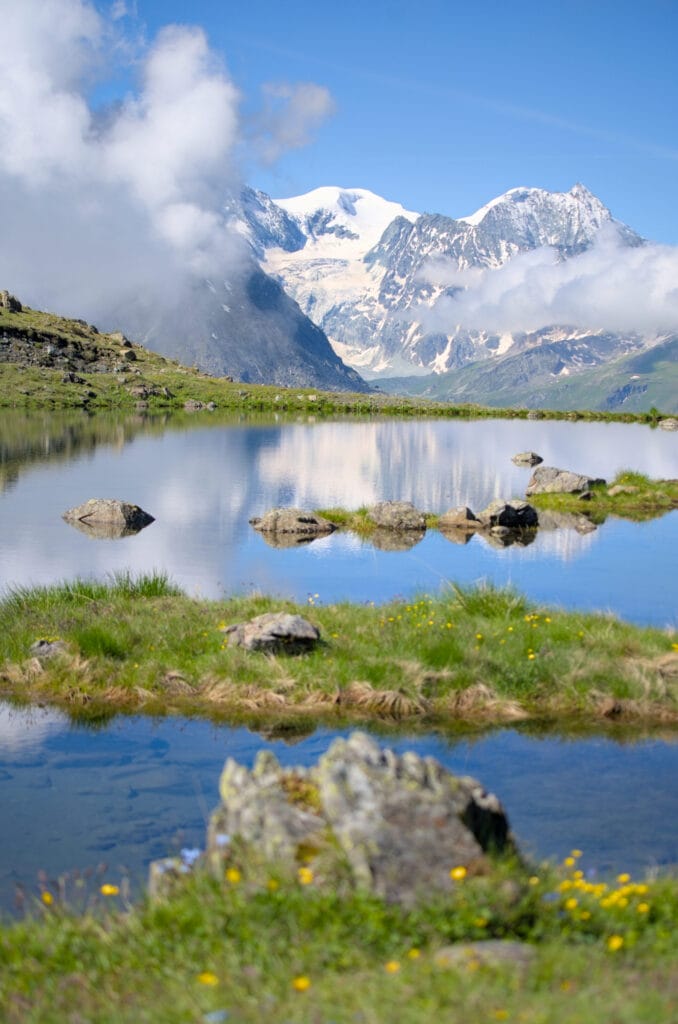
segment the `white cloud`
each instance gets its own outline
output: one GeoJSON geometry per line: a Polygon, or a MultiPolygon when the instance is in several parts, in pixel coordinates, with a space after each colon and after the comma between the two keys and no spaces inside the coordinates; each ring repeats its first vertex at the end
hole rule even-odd
{"type": "Polygon", "coordinates": [[[276,161],[284,151],[303,147],[309,143],[317,129],[335,112],[335,104],[328,89],[313,83],[266,83],[262,88],[264,106],[256,121],[257,144],[263,159],[270,163],[276,161]]]}
{"type": "Polygon", "coordinates": [[[413,319],[422,322],[426,330],[451,334],[457,326],[472,330],[486,330],[499,333],[530,332],[551,325],[625,333],[657,334],[678,331],[678,247],[650,244],[632,248],[622,245],[614,228],[601,230],[593,247],[581,255],[559,262],[555,252],[547,247],[517,256],[497,269],[459,270],[456,265],[443,260],[431,261],[422,271],[421,277],[433,284],[460,289],[455,295],[443,294],[430,309],[418,306],[413,312],[413,319]]]}
{"type": "MultiPolygon", "coordinates": [[[[3,238],[0,247],[0,283],[28,303],[101,321],[129,301],[149,308],[172,301],[179,306],[198,275],[227,279],[244,263],[244,242],[230,227],[223,208],[229,193],[241,188],[236,158],[246,132],[239,117],[240,93],[200,28],[169,25],[148,44],[140,40],[132,23],[124,32],[121,21],[133,22],[134,6],[118,0],[104,14],[89,0],[0,0],[4,42],[0,54],[0,206],[3,218],[3,238]],[[93,105],[89,96],[110,93],[109,75],[138,73],[138,88],[104,110],[93,105]]],[[[279,150],[300,145],[328,102],[326,91],[311,84],[293,88],[277,113],[271,113],[268,129],[279,150]]]]}

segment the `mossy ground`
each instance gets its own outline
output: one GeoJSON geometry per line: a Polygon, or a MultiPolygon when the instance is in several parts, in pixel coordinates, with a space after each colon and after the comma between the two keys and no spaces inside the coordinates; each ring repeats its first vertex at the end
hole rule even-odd
{"type": "Polygon", "coordinates": [[[0,929],[0,1004],[6,1024],[219,1024],[223,1021],[371,1024],[389,1021],[417,1024],[438,1020],[459,1024],[503,1021],[547,1024],[671,1024],[678,1009],[677,935],[678,887],[673,879],[635,883],[624,875],[606,885],[586,879],[586,859],[575,852],[562,869],[498,865],[490,877],[457,877],[450,893],[408,911],[369,895],[321,886],[307,869],[297,880],[282,879],[273,868],[267,876],[249,877],[246,865],[231,865],[220,880],[200,874],[181,883],[163,902],[129,906],[114,882],[104,882],[87,914],[74,915],[47,882],[30,918],[0,929]],[[532,962],[489,967],[470,949],[453,966],[441,951],[456,943],[476,943],[485,939],[518,940],[532,948],[532,962]]]}
{"type": "Polygon", "coordinates": [[[626,624],[611,617],[539,608],[509,590],[449,588],[443,595],[382,605],[322,604],[322,595],[310,596],[305,606],[261,596],[235,597],[225,601],[201,601],[184,596],[160,576],[100,583],[78,580],[60,586],[14,590],[0,604],[0,695],[18,701],[49,701],[82,716],[129,711],[278,719],[292,717],[334,721],[419,721],[427,723],[588,720],[654,722],[678,726],[678,635],[626,624]],[[229,643],[225,627],[276,609],[304,614],[321,630],[322,641],[314,651],[300,656],[253,654],[229,643]],[[67,643],[66,653],[40,663],[28,653],[37,638],[58,638],[67,643]]]}

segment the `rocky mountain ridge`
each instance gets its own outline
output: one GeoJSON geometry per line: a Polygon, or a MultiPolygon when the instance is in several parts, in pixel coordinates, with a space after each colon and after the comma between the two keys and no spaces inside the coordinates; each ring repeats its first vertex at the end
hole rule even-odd
{"type": "Polygon", "coordinates": [[[514,355],[543,346],[561,346],[554,373],[575,373],[582,368],[645,349],[649,340],[634,334],[623,335],[551,325],[529,333],[502,333],[453,325],[444,333],[426,328],[425,312],[442,296],[455,294],[454,287],[437,282],[431,267],[439,259],[459,271],[497,269],[518,256],[550,246],[558,260],[564,261],[589,250],[602,229],[613,230],[621,246],[641,246],[644,240],[629,227],[615,220],[605,205],[580,183],[561,194],[537,188],[516,188],[496,198],[471,215],[456,219],[438,214],[415,214],[362,189],[321,188],[302,196],[276,201],[247,189],[240,200],[242,230],[268,273],[277,278],[308,316],[324,330],[341,359],[369,377],[443,373],[510,354],[514,355]]]}

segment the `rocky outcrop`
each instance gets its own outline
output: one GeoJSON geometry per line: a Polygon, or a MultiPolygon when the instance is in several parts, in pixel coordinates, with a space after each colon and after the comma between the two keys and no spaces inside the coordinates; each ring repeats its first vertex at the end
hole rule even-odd
{"type": "Polygon", "coordinates": [[[0,290],[0,308],[6,309],[10,312],[22,312],[22,303],[13,295],[6,290],[0,290]]]}
{"type": "Polygon", "coordinates": [[[606,480],[599,478],[593,478],[566,470],[553,467],[538,466],[534,471],[526,489],[526,495],[545,493],[577,493],[584,492],[597,485],[606,485],[606,480]]]}
{"type": "Polygon", "coordinates": [[[90,536],[101,539],[113,539],[135,534],[154,521],[154,517],[147,513],[137,505],[114,499],[90,499],[81,505],[68,510],[63,515],[63,519],[90,536]]]}
{"type": "Polygon", "coordinates": [[[263,533],[278,535],[284,534],[301,535],[307,538],[328,534],[334,531],[337,527],[333,522],[314,512],[295,508],[275,508],[268,511],[261,517],[253,517],[249,521],[253,528],[263,533]]]}
{"type": "Polygon", "coordinates": [[[337,739],[313,768],[282,768],[270,751],[260,751],[252,771],[229,758],[220,781],[221,804],[210,818],[206,862],[221,877],[235,847],[243,863],[273,862],[280,871],[296,874],[299,863],[307,863],[309,875],[319,884],[333,885],[342,876],[354,887],[369,890],[391,901],[412,905],[420,895],[430,900],[432,892],[450,890],[468,872],[489,870],[491,854],[512,849],[508,820],[499,800],[473,778],[453,776],[432,757],[422,758],[410,751],[398,756],[363,733],[353,733],[348,740],[337,739]]]}
{"type": "Polygon", "coordinates": [[[317,628],[301,616],[287,613],[266,613],[246,622],[229,626],[224,630],[233,645],[243,647],[249,651],[260,651],[274,654],[284,652],[290,654],[304,653],[312,649],[320,639],[320,634],[317,628]]]}
{"type": "Polygon", "coordinates": [[[389,530],[404,531],[412,530],[425,531],[426,527],[426,519],[425,514],[417,509],[410,501],[385,501],[372,506],[368,511],[368,519],[378,527],[389,530]]]}

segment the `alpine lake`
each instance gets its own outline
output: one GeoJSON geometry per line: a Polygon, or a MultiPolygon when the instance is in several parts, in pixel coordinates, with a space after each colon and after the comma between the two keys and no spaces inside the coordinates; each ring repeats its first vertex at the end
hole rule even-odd
{"type": "MultiPolygon", "coordinates": [[[[538,451],[546,464],[610,479],[621,469],[634,469],[656,479],[678,477],[678,434],[638,424],[509,419],[449,420],[286,420],[272,416],[225,418],[207,412],[174,418],[4,411],[0,416],[0,588],[46,585],[78,577],[163,571],[189,595],[218,599],[237,593],[263,592],[312,605],[346,599],[358,604],[436,594],[453,582],[466,585],[487,581],[514,588],[544,606],[606,612],[638,624],[678,628],[678,510],[640,523],[610,518],[589,533],[570,528],[539,529],[530,544],[495,545],[478,535],[456,544],[434,529],[406,550],[387,550],[344,530],[300,546],[274,547],[248,524],[250,518],[276,506],[354,509],[388,499],[408,500],[434,514],[462,504],[478,511],[495,498],[523,497],[530,472],[511,463],[515,452],[538,451]],[[156,520],[136,535],[107,540],[89,537],[61,519],[64,511],[93,497],[114,497],[140,505],[156,520]]],[[[260,748],[272,749],[283,765],[313,763],[339,733],[324,728],[284,737],[197,719],[118,716],[97,728],[74,723],[53,708],[0,705],[0,911],[12,911],[17,888],[34,893],[39,881],[71,877],[129,877],[135,890],[143,885],[149,860],[201,845],[224,761],[229,755],[250,766],[260,748]]],[[[474,775],[501,798],[522,849],[537,858],[563,858],[574,846],[584,850],[586,869],[595,873],[666,871],[678,863],[678,746],[675,734],[608,732],[576,737],[535,731],[534,725],[489,731],[398,732],[390,729],[383,740],[395,749],[430,754],[457,773],[474,775]]]]}

